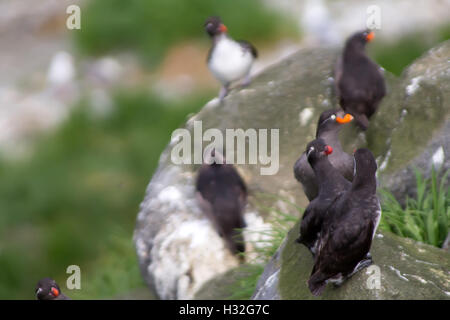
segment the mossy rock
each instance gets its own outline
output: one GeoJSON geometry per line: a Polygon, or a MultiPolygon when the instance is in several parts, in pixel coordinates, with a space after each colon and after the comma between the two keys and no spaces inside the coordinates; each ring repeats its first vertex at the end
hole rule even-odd
{"type": "MultiPolygon", "coordinates": [[[[329,48],[314,48],[301,50],[265,70],[255,78],[249,87],[233,89],[221,105],[216,98],[206,104],[200,112],[189,119],[184,127],[193,134],[193,125],[196,120],[202,121],[203,132],[209,128],[216,128],[223,132],[227,129],[279,129],[279,171],[273,175],[260,175],[260,169],[266,165],[255,164],[235,165],[249,187],[249,204],[245,215],[251,212],[270,222],[270,210],[265,213],[259,207],[268,207],[300,217],[300,213],[295,207],[305,208],[308,203],[299,183],[293,177],[293,164],[304,151],[308,142],[314,139],[318,118],[321,112],[338,106],[333,92],[334,82],[332,71],[340,50],[329,48]],[[284,198],[296,206],[291,206],[280,200],[284,198]]],[[[415,193],[415,180],[413,168],[418,167],[428,177],[433,165],[439,167],[439,176],[450,167],[450,65],[447,60],[450,55],[450,41],[446,41],[428,52],[408,67],[399,79],[385,71],[388,93],[371,119],[369,129],[363,133],[352,124],[345,127],[340,136],[344,149],[350,153],[357,147],[367,147],[375,154],[379,168],[378,173],[379,187],[389,189],[399,199],[415,193]]],[[[221,240],[201,213],[195,200],[194,182],[198,165],[176,165],[172,163],[170,155],[176,141],[171,141],[161,156],[159,166],[147,189],[145,198],[141,205],[134,237],[141,269],[147,283],[163,299],[194,298],[195,294],[206,283],[236,267],[237,263],[222,244],[221,240]]],[[[392,248],[386,246],[386,251],[400,259],[393,243],[406,247],[408,241],[385,235],[384,240],[386,245],[392,238],[392,248]]],[[[304,277],[309,274],[312,263],[304,253],[304,277]]],[[[447,290],[436,282],[436,292],[429,286],[430,297],[438,296],[438,291],[447,290]]],[[[383,245],[378,247],[381,240],[375,240],[374,255],[382,256],[383,245]]],[[[339,292],[344,292],[351,283],[355,283],[363,274],[354,276],[352,281],[342,287],[339,292]]],[[[380,293],[380,297],[395,298],[393,289],[387,295],[380,293]]],[[[402,272],[422,277],[406,267],[402,272]]],[[[386,277],[395,272],[388,269],[381,269],[386,277]]],[[[282,289],[295,292],[299,282],[292,282],[293,289],[282,289]]],[[[299,297],[293,293],[280,296],[291,298],[299,297]]],[[[327,291],[324,295],[333,298],[332,293],[327,291]]],[[[412,278],[407,283],[421,282],[412,278]]],[[[434,282],[432,278],[424,277],[426,281],[434,282]]],[[[403,297],[403,293],[399,292],[397,297],[403,297]]],[[[394,263],[393,268],[400,270],[394,263]]],[[[429,263],[438,263],[437,259],[429,263]]]]}
{"type": "Polygon", "coordinates": [[[444,250],[404,238],[398,237],[390,233],[382,232],[377,234],[372,245],[371,251],[375,268],[379,268],[380,282],[380,288],[376,287],[370,279],[375,275],[373,267],[363,269],[338,288],[329,283],[321,297],[314,297],[308,289],[307,282],[313,266],[313,257],[305,247],[294,241],[298,236],[299,222],[295,227],[289,232],[285,244],[278,254],[279,258],[274,263],[278,268],[270,267],[270,271],[265,271],[261,277],[254,295],[255,298],[274,299],[326,299],[330,300],[341,299],[450,299],[450,254],[444,250]],[[270,286],[266,285],[267,279],[277,273],[276,280],[272,282],[270,286]],[[273,295],[267,295],[264,291],[270,291],[273,295]]]}

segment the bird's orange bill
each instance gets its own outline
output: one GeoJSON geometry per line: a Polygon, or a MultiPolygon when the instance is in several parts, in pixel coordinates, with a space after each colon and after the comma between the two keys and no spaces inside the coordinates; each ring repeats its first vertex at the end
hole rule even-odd
{"type": "Polygon", "coordinates": [[[220,32],[224,33],[228,31],[227,27],[223,24],[222,23],[219,27],[220,32]]]}
{"type": "Polygon", "coordinates": [[[353,116],[347,113],[343,118],[339,117],[340,116],[336,117],[336,121],[339,123],[344,124],[349,122],[353,120],[353,116]]]}
{"type": "Polygon", "coordinates": [[[373,40],[375,36],[375,34],[372,30],[369,34],[367,34],[366,38],[367,42],[369,42],[373,40]]]}
{"type": "Polygon", "coordinates": [[[52,287],[51,290],[51,291],[53,295],[53,296],[58,297],[59,295],[59,290],[56,288],[52,287]]]}

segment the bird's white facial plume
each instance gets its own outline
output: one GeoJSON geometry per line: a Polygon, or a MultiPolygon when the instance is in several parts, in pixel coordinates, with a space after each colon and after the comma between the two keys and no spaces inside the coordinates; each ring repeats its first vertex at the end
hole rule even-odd
{"type": "Polygon", "coordinates": [[[308,159],[310,154],[313,150],[314,152],[314,147],[312,146],[311,146],[308,151],[306,155],[307,157],[308,159]]]}

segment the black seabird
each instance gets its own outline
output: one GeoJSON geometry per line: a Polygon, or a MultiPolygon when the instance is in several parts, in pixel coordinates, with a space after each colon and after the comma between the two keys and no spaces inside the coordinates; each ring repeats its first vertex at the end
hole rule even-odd
{"type": "Polygon", "coordinates": [[[371,264],[372,260],[369,252],[375,232],[381,217],[381,208],[376,192],[376,175],[377,165],[371,152],[367,149],[359,149],[354,153],[355,163],[355,176],[351,188],[340,197],[330,207],[323,225],[320,237],[314,267],[308,285],[311,292],[315,295],[320,295],[328,282],[340,283],[344,280],[363,268],[371,264]]]}
{"type": "Polygon", "coordinates": [[[37,300],[71,300],[67,296],[62,293],[59,286],[58,285],[53,279],[49,278],[44,278],[38,281],[35,291],[35,295],[37,300]]]}
{"type": "MultiPolygon", "coordinates": [[[[224,239],[227,246],[232,253],[236,254],[245,252],[245,245],[242,233],[242,229],[246,227],[243,214],[247,198],[247,189],[243,180],[233,166],[225,163],[222,155],[218,152],[214,150],[210,153],[211,157],[206,157],[205,162],[199,170],[196,183],[197,198],[203,211],[212,222],[219,235],[224,239]]],[[[244,258],[241,254],[239,258],[244,258]]]]}
{"type": "MultiPolygon", "coordinates": [[[[342,147],[339,141],[338,135],[343,123],[344,124],[350,122],[353,118],[350,114],[346,114],[341,110],[329,110],[322,113],[319,118],[316,134],[316,138],[322,138],[326,144],[332,147],[333,152],[328,158],[331,163],[347,180],[352,181],[353,177],[353,157],[343,151],[342,147]]],[[[294,176],[302,185],[306,196],[311,201],[318,195],[318,184],[315,173],[308,162],[305,151],[294,165],[294,176]]]]}
{"type": "Polygon", "coordinates": [[[341,175],[341,173],[335,168],[332,165],[328,159],[333,152],[332,148],[319,138],[311,142],[307,146],[306,153],[308,161],[313,169],[319,185],[319,189],[318,196],[310,202],[303,215],[300,227],[300,236],[297,240],[298,243],[303,243],[311,252],[315,256],[317,241],[322,228],[322,224],[328,209],[333,202],[343,193],[351,187],[351,183],[341,175]]]}
{"type": "Polygon", "coordinates": [[[339,102],[342,109],[354,116],[357,124],[364,130],[368,129],[369,119],[375,112],[380,102],[386,93],[385,83],[384,78],[379,66],[368,57],[365,52],[365,45],[374,38],[374,31],[364,31],[356,33],[349,38],[346,42],[343,52],[336,65],[335,74],[336,92],[339,98],[339,102]]]}
{"type": "Polygon", "coordinates": [[[208,54],[207,63],[210,70],[215,77],[221,82],[222,86],[219,95],[220,102],[228,94],[230,83],[244,78],[243,86],[250,84],[250,69],[257,55],[257,51],[253,45],[246,41],[234,41],[227,33],[227,27],[221,21],[219,17],[209,17],[204,24],[206,31],[213,40],[213,44],[208,54]]]}

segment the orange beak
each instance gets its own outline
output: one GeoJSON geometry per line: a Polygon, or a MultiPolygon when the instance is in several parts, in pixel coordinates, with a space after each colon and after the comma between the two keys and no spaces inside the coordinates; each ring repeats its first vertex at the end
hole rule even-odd
{"type": "Polygon", "coordinates": [[[375,36],[375,34],[372,30],[368,35],[367,33],[366,40],[368,42],[369,42],[373,40],[375,36]]]}
{"type": "Polygon", "coordinates": [[[53,287],[52,286],[51,291],[54,297],[58,297],[59,295],[59,290],[53,287]]]}
{"type": "Polygon", "coordinates": [[[219,29],[221,33],[226,33],[228,31],[227,27],[223,24],[220,24],[219,29]]]}
{"type": "Polygon", "coordinates": [[[347,113],[343,118],[340,117],[336,117],[336,121],[341,124],[344,124],[349,122],[353,120],[353,116],[347,113]]]}

